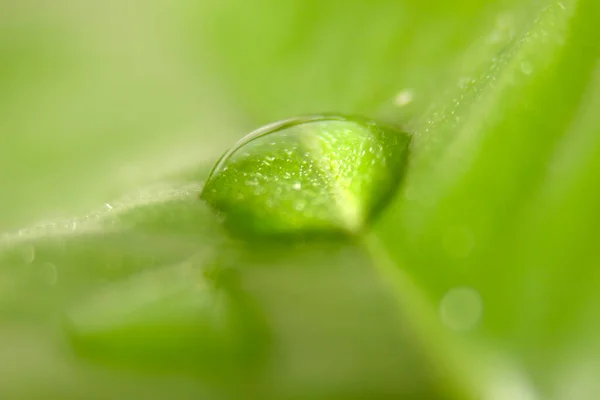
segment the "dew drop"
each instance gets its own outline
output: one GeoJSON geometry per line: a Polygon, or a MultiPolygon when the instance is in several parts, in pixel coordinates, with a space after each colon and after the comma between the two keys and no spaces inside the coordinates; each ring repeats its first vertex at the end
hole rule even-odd
{"type": "Polygon", "coordinates": [[[225,225],[232,233],[244,235],[249,238],[289,234],[302,236],[305,232],[317,233],[358,234],[393,196],[403,175],[410,139],[409,135],[389,126],[356,116],[326,115],[293,118],[270,124],[247,135],[221,157],[209,175],[201,196],[215,211],[227,216],[225,225]]]}

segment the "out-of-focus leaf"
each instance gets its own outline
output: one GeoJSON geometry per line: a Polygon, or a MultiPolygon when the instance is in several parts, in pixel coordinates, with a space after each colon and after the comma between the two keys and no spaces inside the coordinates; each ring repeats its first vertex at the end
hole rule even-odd
{"type": "MultiPolygon", "coordinates": [[[[567,190],[576,182],[583,182],[594,167],[567,174],[561,171],[563,159],[587,159],[594,146],[584,149],[580,142],[597,134],[599,126],[585,111],[597,90],[596,75],[599,48],[593,34],[600,18],[595,2],[582,1],[575,4],[555,2],[545,8],[531,25],[486,67],[476,74],[460,78],[456,92],[432,107],[423,119],[414,122],[415,134],[412,163],[402,198],[381,225],[381,234],[397,260],[402,260],[420,285],[426,289],[431,300],[443,307],[444,300],[453,287],[470,286],[481,296],[483,315],[478,328],[465,335],[496,356],[498,352],[527,371],[520,390],[534,393],[538,390],[547,395],[553,392],[558,349],[567,352],[579,328],[566,317],[570,310],[583,308],[595,289],[579,290],[580,295],[572,296],[573,286],[564,286],[567,273],[573,285],[586,287],[580,280],[595,264],[596,256],[586,246],[584,238],[594,235],[597,212],[588,206],[590,200],[584,196],[575,199],[567,190]],[[568,209],[560,205],[564,196],[571,201],[568,209]],[[394,234],[400,225],[403,232],[403,241],[394,234]],[[587,217],[573,220],[579,214],[587,217]]],[[[596,194],[595,184],[590,180],[588,190],[596,194]]]]}

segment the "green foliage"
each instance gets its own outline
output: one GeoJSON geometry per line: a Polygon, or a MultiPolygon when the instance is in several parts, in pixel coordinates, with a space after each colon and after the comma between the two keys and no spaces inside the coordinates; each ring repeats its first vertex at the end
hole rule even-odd
{"type": "Polygon", "coordinates": [[[2,16],[2,53],[0,129],[5,132],[0,150],[0,222],[3,228],[0,251],[0,394],[8,398],[164,398],[349,399],[354,398],[527,399],[594,399],[600,395],[596,374],[600,352],[597,229],[599,223],[600,81],[598,77],[600,7],[595,0],[551,1],[446,2],[378,1],[276,1],[140,2],[129,8],[112,1],[95,10],[83,9],[78,2],[66,0],[58,9],[11,7],[2,16]],[[332,112],[363,114],[401,126],[412,135],[404,179],[398,194],[363,236],[304,242],[265,242],[250,244],[229,236],[218,217],[199,197],[211,166],[226,147],[259,125],[298,114],[332,112]]]}

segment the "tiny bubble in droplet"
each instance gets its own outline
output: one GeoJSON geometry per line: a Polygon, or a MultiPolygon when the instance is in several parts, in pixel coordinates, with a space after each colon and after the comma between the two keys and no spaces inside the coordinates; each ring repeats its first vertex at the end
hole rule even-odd
{"type": "Polygon", "coordinates": [[[299,182],[297,182],[293,184],[293,189],[296,190],[300,190],[302,188],[302,184],[299,182]]]}

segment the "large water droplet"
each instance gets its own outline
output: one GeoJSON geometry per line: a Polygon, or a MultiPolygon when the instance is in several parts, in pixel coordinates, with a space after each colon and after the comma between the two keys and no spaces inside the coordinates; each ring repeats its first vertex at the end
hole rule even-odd
{"type": "Polygon", "coordinates": [[[362,117],[327,115],[292,118],[268,125],[249,134],[223,155],[212,170],[201,196],[209,205],[224,216],[226,226],[235,233],[256,236],[324,234],[356,234],[385,206],[395,192],[403,173],[410,136],[405,133],[362,117]]]}

